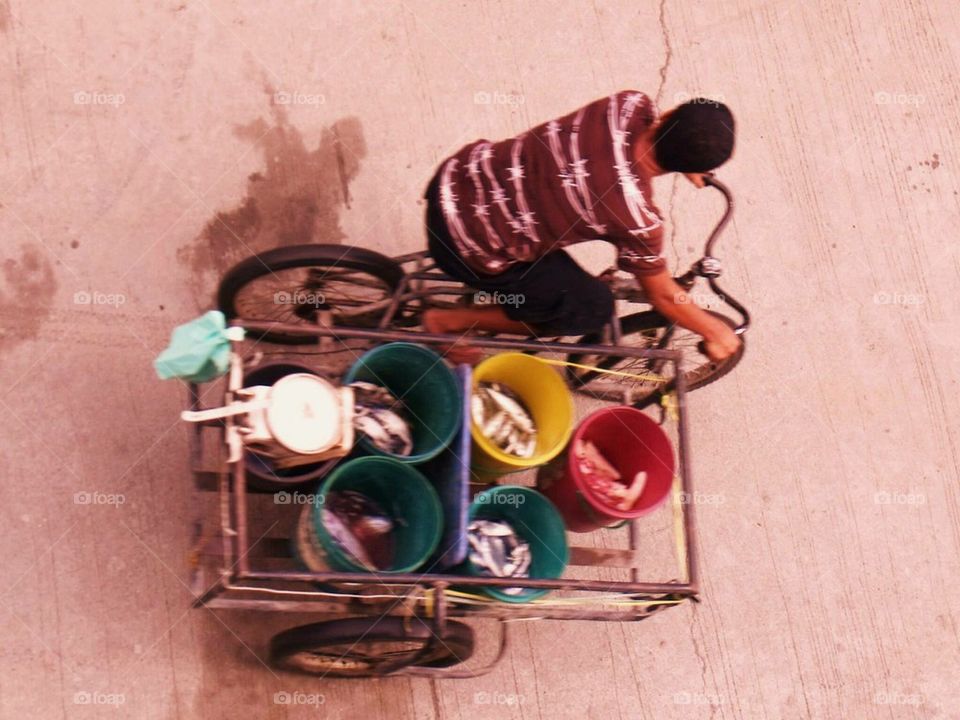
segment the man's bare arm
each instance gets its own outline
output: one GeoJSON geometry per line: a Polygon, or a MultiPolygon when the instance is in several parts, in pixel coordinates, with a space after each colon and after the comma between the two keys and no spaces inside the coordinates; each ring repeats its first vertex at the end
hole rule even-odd
{"type": "Polygon", "coordinates": [[[636,276],[648,299],[655,309],[670,320],[691,331],[700,334],[704,339],[708,355],[717,363],[736,353],[740,345],[740,340],[729,326],[708,313],[691,301],[686,291],[674,281],[668,272],[665,270],[655,275],[640,275],[636,276]]]}

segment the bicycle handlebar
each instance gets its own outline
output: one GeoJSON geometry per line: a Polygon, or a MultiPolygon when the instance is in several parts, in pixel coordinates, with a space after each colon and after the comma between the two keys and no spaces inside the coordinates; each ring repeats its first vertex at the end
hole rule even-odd
{"type": "Polygon", "coordinates": [[[704,260],[712,260],[714,246],[719,236],[728,223],[733,213],[734,203],[732,193],[729,188],[715,177],[712,173],[704,174],[704,184],[715,188],[723,195],[726,202],[725,212],[709,236],[706,244],[703,258],[695,264],[695,274],[706,277],[712,291],[741,316],[741,323],[733,330],[738,336],[742,335],[750,328],[750,315],[748,310],[737,300],[723,291],[716,281],[716,277],[705,273],[702,264],[704,260]]]}
{"type": "Polygon", "coordinates": [[[704,179],[705,185],[711,186],[721,192],[725,199],[726,203],[726,207],[725,212],[707,240],[705,251],[705,257],[712,257],[712,253],[713,247],[717,239],[728,223],[732,215],[734,207],[734,202],[732,194],[728,187],[711,174],[705,174],[704,179]]]}

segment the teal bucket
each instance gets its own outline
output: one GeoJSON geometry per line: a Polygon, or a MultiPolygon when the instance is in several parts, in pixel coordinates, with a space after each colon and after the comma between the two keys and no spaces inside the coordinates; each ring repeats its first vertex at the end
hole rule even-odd
{"type": "Polygon", "coordinates": [[[440,454],[451,442],[461,425],[463,398],[457,379],[438,354],[423,346],[409,343],[390,343],[373,349],[362,355],[344,376],[343,384],[362,381],[386,387],[405,407],[410,421],[413,444],[412,454],[406,456],[388,453],[379,449],[365,437],[360,437],[357,446],[363,454],[391,458],[403,463],[418,464],[430,460],[440,454]]]}
{"type": "MultiPolygon", "coordinates": [[[[531,556],[530,579],[555,579],[561,577],[569,561],[569,551],[563,519],[550,501],[540,493],[530,488],[519,486],[497,486],[478,494],[469,508],[469,519],[501,520],[509,523],[519,536],[530,544],[531,556]]],[[[545,589],[524,589],[521,593],[514,595],[504,593],[501,588],[485,587],[481,591],[503,602],[522,603],[541,597],[550,591],[545,589]]],[[[466,574],[483,577],[483,573],[468,558],[465,564],[466,574]]]]}
{"type": "Polygon", "coordinates": [[[426,562],[435,551],[439,542],[443,526],[443,515],[438,495],[428,480],[413,467],[385,457],[364,457],[351,460],[341,465],[329,475],[320,487],[318,501],[313,505],[312,525],[324,559],[333,569],[351,572],[367,572],[366,568],[354,561],[332,537],[324,526],[322,520],[323,501],[331,492],[354,491],[367,497],[381,507],[394,522],[394,555],[391,567],[376,571],[384,573],[400,573],[411,572],[426,562]]]}

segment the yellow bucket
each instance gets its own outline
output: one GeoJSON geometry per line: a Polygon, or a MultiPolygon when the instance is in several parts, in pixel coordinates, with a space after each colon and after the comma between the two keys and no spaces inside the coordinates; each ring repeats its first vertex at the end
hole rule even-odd
{"type": "Polygon", "coordinates": [[[501,451],[484,435],[476,423],[470,423],[473,443],[472,468],[482,474],[497,475],[519,471],[547,463],[561,452],[569,440],[573,429],[574,411],[573,399],[565,381],[555,368],[532,355],[511,352],[494,355],[481,362],[473,371],[473,385],[475,389],[479,382],[498,382],[516,393],[532,415],[537,431],[537,445],[533,456],[524,459],[501,451]]]}

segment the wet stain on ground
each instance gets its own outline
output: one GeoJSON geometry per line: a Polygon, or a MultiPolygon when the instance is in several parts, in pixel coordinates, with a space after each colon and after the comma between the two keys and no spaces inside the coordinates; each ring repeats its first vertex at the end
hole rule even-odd
{"type": "Polygon", "coordinates": [[[12,15],[8,0],[0,0],[0,32],[7,32],[10,28],[12,24],[12,15]]]}
{"type": "Polygon", "coordinates": [[[216,213],[193,241],[178,250],[177,259],[190,269],[195,297],[203,307],[207,304],[220,277],[231,266],[249,256],[279,246],[312,243],[340,243],[345,237],[340,225],[339,215],[342,208],[349,205],[349,183],[358,173],[366,148],[360,121],[350,116],[322,129],[318,145],[309,150],[299,130],[290,124],[286,111],[282,106],[273,105],[271,123],[262,118],[245,125],[237,126],[234,131],[238,137],[257,146],[262,152],[265,168],[248,176],[246,195],[235,207],[216,213]]]}
{"type": "Polygon", "coordinates": [[[0,286],[0,350],[9,350],[12,346],[37,335],[40,328],[50,313],[57,288],[57,283],[53,266],[42,251],[34,246],[26,244],[20,247],[18,257],[6,257],[2,259],[2,282],[0,286]]]}

